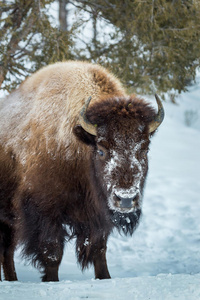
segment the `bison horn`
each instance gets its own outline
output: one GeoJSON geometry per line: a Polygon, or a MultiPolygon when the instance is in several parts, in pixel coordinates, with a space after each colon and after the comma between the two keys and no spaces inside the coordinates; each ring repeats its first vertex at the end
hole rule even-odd
{"type": "Polygon", "coordinates": [[[160,99],[156,93],[155,96],[157,102],[158,108],[158,112],[156,116],[152,122],[150,123],[149,128],[149,133],[151,133],[157,129],[160,125],[162,122],[164,118],[164,109],[160,99]]]}
{"type": "Polygon", "coordinates": [[[84,130],[92,135],[96,136],[97,135],[97,131],[95,125],[91,124],[87,118],[86,116],[86,112],[92,98],[93,97],[89,97],[86,101],[84,105],[81,110],[79,117],[79,122],[81,126],[84,130]]]}

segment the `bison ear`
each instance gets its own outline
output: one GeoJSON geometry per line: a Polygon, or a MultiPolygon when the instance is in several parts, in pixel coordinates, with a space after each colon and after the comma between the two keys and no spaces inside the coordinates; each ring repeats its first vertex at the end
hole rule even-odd
{"type": "Polygon", "coordinates": [[[84,143],[88,145],[90,145],[94,146],[96,144],[95,140],[95,136],[93,135],[92,135],[86,131],[80,126],[82,125],[77,125],[73,128],[73,132],[78,139],[84,143]]]}

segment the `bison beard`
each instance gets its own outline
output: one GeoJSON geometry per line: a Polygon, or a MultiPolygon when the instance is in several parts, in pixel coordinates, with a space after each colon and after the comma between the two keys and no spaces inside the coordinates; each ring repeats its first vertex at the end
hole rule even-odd
{"type": "Polygon", "coordinates": [[[19,243],[23,245],[23,256],[30,261],[43,272],[42,281],[58,281],[58,270],[62,259],[65,242],[76,237],[76,252],[78,261],[83,269],[94,264],[95,278],[101,279],[110,278],[106,260],[107,239],[115,227],[124,233],[132,235],[138,224],[141,213],[142,196],[148,169],[148,161],[147,154],[151,136],[162,121],[164,114],[160,99],[156,96],[159,109],[158,113],[147,103],[134,95],[128,96],[117,79],[103,68],[99,66],[81,62],[66,62],[49,66],[34,74],[21,85],[17,91],[6,99],[0,111],[0,144],[0,263],[3,267],[6,280],[17,280],[13,258],[15,246],[19,243]],[[13,106],[16,101],[16,111],[8,110],[10,102],[13,106]]]}

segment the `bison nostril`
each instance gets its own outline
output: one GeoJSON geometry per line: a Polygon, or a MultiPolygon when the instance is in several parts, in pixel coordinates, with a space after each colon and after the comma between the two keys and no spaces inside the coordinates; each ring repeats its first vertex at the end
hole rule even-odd
{"type": "Polygon", "coordinates": [[[121,202],[121,198],[115,194],[115,200],[119,202],[121,202]]]}
{"type": "Polygon", "coordinates": [[[138,198],[138,196],[136,194],[132,199],[133,202],[137,200],[138,198]]]}

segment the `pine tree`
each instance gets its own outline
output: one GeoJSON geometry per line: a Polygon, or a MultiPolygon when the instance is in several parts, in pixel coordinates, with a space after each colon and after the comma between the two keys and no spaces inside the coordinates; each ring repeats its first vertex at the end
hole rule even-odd
{"type": "Polygon", "coordinates": [[[72,41],[70,35],[52,26],[49,20],[48,13],[48,5],[54,1],[50,0],[37,0],[33,1],[29,0],[19,0],[9,1],[5,0],[0,2],[0,15],[1,19],[0,26],[0,87],[5,90],[10,90],[15,87],[28,75],[44,65],[60,60],[71,58],[73,58],[70,52],[70,48],[72,45],[72,41]]]}
{"type": "MultiPolygon", "coordinates": [[[[195,78],[196,70],[199,66],[200,48],[200,3],[196,0],[128,0],[77,0],[72,3],[90,12],[92,17],[92,11],[98,10],[98,18],[102,18],[111,24],[115,26],[115,34],[111,33],[107,45],[99,43],[98,50],[98,61],[111,68],[124,82],[131,90],[142,92],[165,92],[173,89],[179,92],[186,90],[187,85],[191,83],[195,78]]],[[[95,56],[94,49],[89,53],[92,60],[95,56]]]]}
{"type": "Polygon", "coordinates": [[[17,85],[22,79],[42,66],[57,61],[65,59],[84,59],[102,64],[116,74],[131,91],[140,93],[165,92],[172,90],[178,92],[184,91],[191,82],[195,79],[196,71],[199,66],[200,52],[200,2],[196,0],[87,0],[32,0],[2,0],[0,4],[0,84],[1,88],[9,90],[17,85]],[[53,27],[49,19],[48,7],[55,1],[60,5],[59,14],[60,28],[53,27]],[[81,36],[85,22],[90,22],[94,31],[89,40],[81,36]],[[68,19],[69,15],[68,10],[69,5],[74,7],[77,20],[76,24],[70,24],[68,19]],[[107,31],[102,28],[102,24],[112,29],[107,31]],[[84,16],[84,11],[89,16],[86,21],[84,16]]]}

